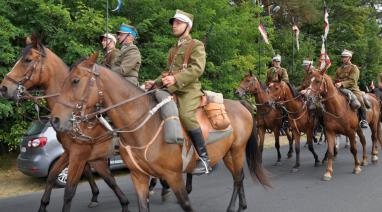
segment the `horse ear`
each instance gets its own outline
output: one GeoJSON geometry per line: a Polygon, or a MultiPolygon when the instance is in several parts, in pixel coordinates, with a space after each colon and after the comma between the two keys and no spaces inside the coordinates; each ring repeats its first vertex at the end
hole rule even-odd
{"type": "Polygon", "coordinates": [[[94,52],[88,59],[89,60],[87,60],[90,65],[92,65],[96,63],[98,58],[98,51],[94,52]]]}
{"type": "Polygon", "coordinates": [[[251,71],[249,71],[250,76],[254,76],[253,75],[252,69],[251,71]]]}

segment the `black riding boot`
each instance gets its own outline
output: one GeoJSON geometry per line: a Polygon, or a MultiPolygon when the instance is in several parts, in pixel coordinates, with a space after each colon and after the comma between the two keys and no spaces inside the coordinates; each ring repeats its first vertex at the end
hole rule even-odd
{"type": "Polygon", "coordinates": [[[199,156],[200,160],[197,161],[197,164],[192,173],[193,174],[197,175],[206,174],[210,173],[212,170],[209,158],[206,149],[203,135],[200,127],[196,129],[188,131],[188,135],[189,135],[194,146],[199,156]]]}
{"type": "Polygon", "coordinates": [[[368,128],[369,126],[366,119],[366,109],[364,107],[360,107],[359,111],[360,119],[361,119],[359,123],[360,127],[363,128],[368,128]]]}

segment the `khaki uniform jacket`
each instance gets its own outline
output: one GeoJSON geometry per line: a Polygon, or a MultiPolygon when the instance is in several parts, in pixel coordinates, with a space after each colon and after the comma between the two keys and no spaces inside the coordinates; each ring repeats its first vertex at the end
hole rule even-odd
{"type": "Polygon", "coordinates": [[[335,78],[335,82],[340,82],[342,83],[342,87],[350,90],[354,92],[355,91],[360,91],[358,85],[358,83],[360,72],[357,66],[351,63],[340,66],[342,67],[337,68],[335,78]]]}
{"type": "Polygon", "coordinates": [[[112,68],[115,67],[115,64],[118,58],[121,53],[121,51],[120,50],[116,48],[113,48],[109,50],[108,51],[104,57],[102,64],[108,68],[112,68]]]}
{"type": "Polygon", "coordinates": [[[267,70],[266,86],[267,84],[268,86],[271,82],[275,82],[279,80],[277,79],[281,79],[282,81],[289,82],[288,74],[286,69],[281,67],[279,68],[273,67],[267,70]]]}
{"type": "MultiPolygon", "coordinates": [[[[191,36],[188,36],[180,41],[169,50],[168,55],[169,59],[168,61],[166,74],[169,73],[174,75],[176,82],[174,85],[168,87],[168,91],[177,95],[177,98],[179,110],[179,116],[182,123],[186,130],[192,130],[200,127],[198,122],[196,119],[196,111],[199,106],[201,101],[200,97],[204,95],[201,89],[201,83],[198,78],[203,74],[206,63],[206,54],[204,45],[200,40],[195,40],[187,66],[183,68],[183,63],[186,52],[192,40],[191,36]],[[170,58],[173,58],[172,63],[171,62],[170,58]]],[[[159,88],[162,86],[161,76],[154,81],[159,88]]]]}
{"type": "Polygon", "coordinates": [[[136,45],[135,45],[131,43],[130,44],[124,45],[122,46],[120,55],[119,56],[116,60],[114,66],[112,67],[112,71],[116,72],[123,76],[124,78],[128,80],[134,84],[138,85],[138,74],[141,63],[141,55],[139,50],[136,45]]]}

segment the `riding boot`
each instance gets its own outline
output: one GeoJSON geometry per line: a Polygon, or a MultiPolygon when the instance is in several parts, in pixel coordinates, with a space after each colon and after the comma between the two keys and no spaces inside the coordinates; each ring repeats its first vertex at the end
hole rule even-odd
{"type": "Polygon", "coordinates": [[[363,128],[368,128],[369,126],[366,119],[366,109],[364,107],[360,107],[359,111],[360,119],[361,119],[359,123],[360,127],[363,128]]]}
{"type": "Polygon", "coordinates": [[[210,173],[212,170],[209,158],[206,150],[205,143],[201,128],[199,128],[192,130],[188,131],[188,135],[189,135],[194,146],[199,156],[199,161],[198,159],[197,164],[192,173],[193,174],[197,175],[206,174],[210,173]]]}

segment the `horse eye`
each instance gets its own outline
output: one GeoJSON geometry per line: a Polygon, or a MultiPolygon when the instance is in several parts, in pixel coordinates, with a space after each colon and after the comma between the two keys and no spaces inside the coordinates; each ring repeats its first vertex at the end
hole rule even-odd
{"type": "Polygon", "coordinates": [[[73,79],[72,82],[74,84],[78,84],[80,81],[80,79],[73,79]]]}
{"type": "Polygon", "coordinates": [[[32,60],[28,58],[27,57],[24,61],[27,63],[33,62],[32,61],[32,60]]]}

